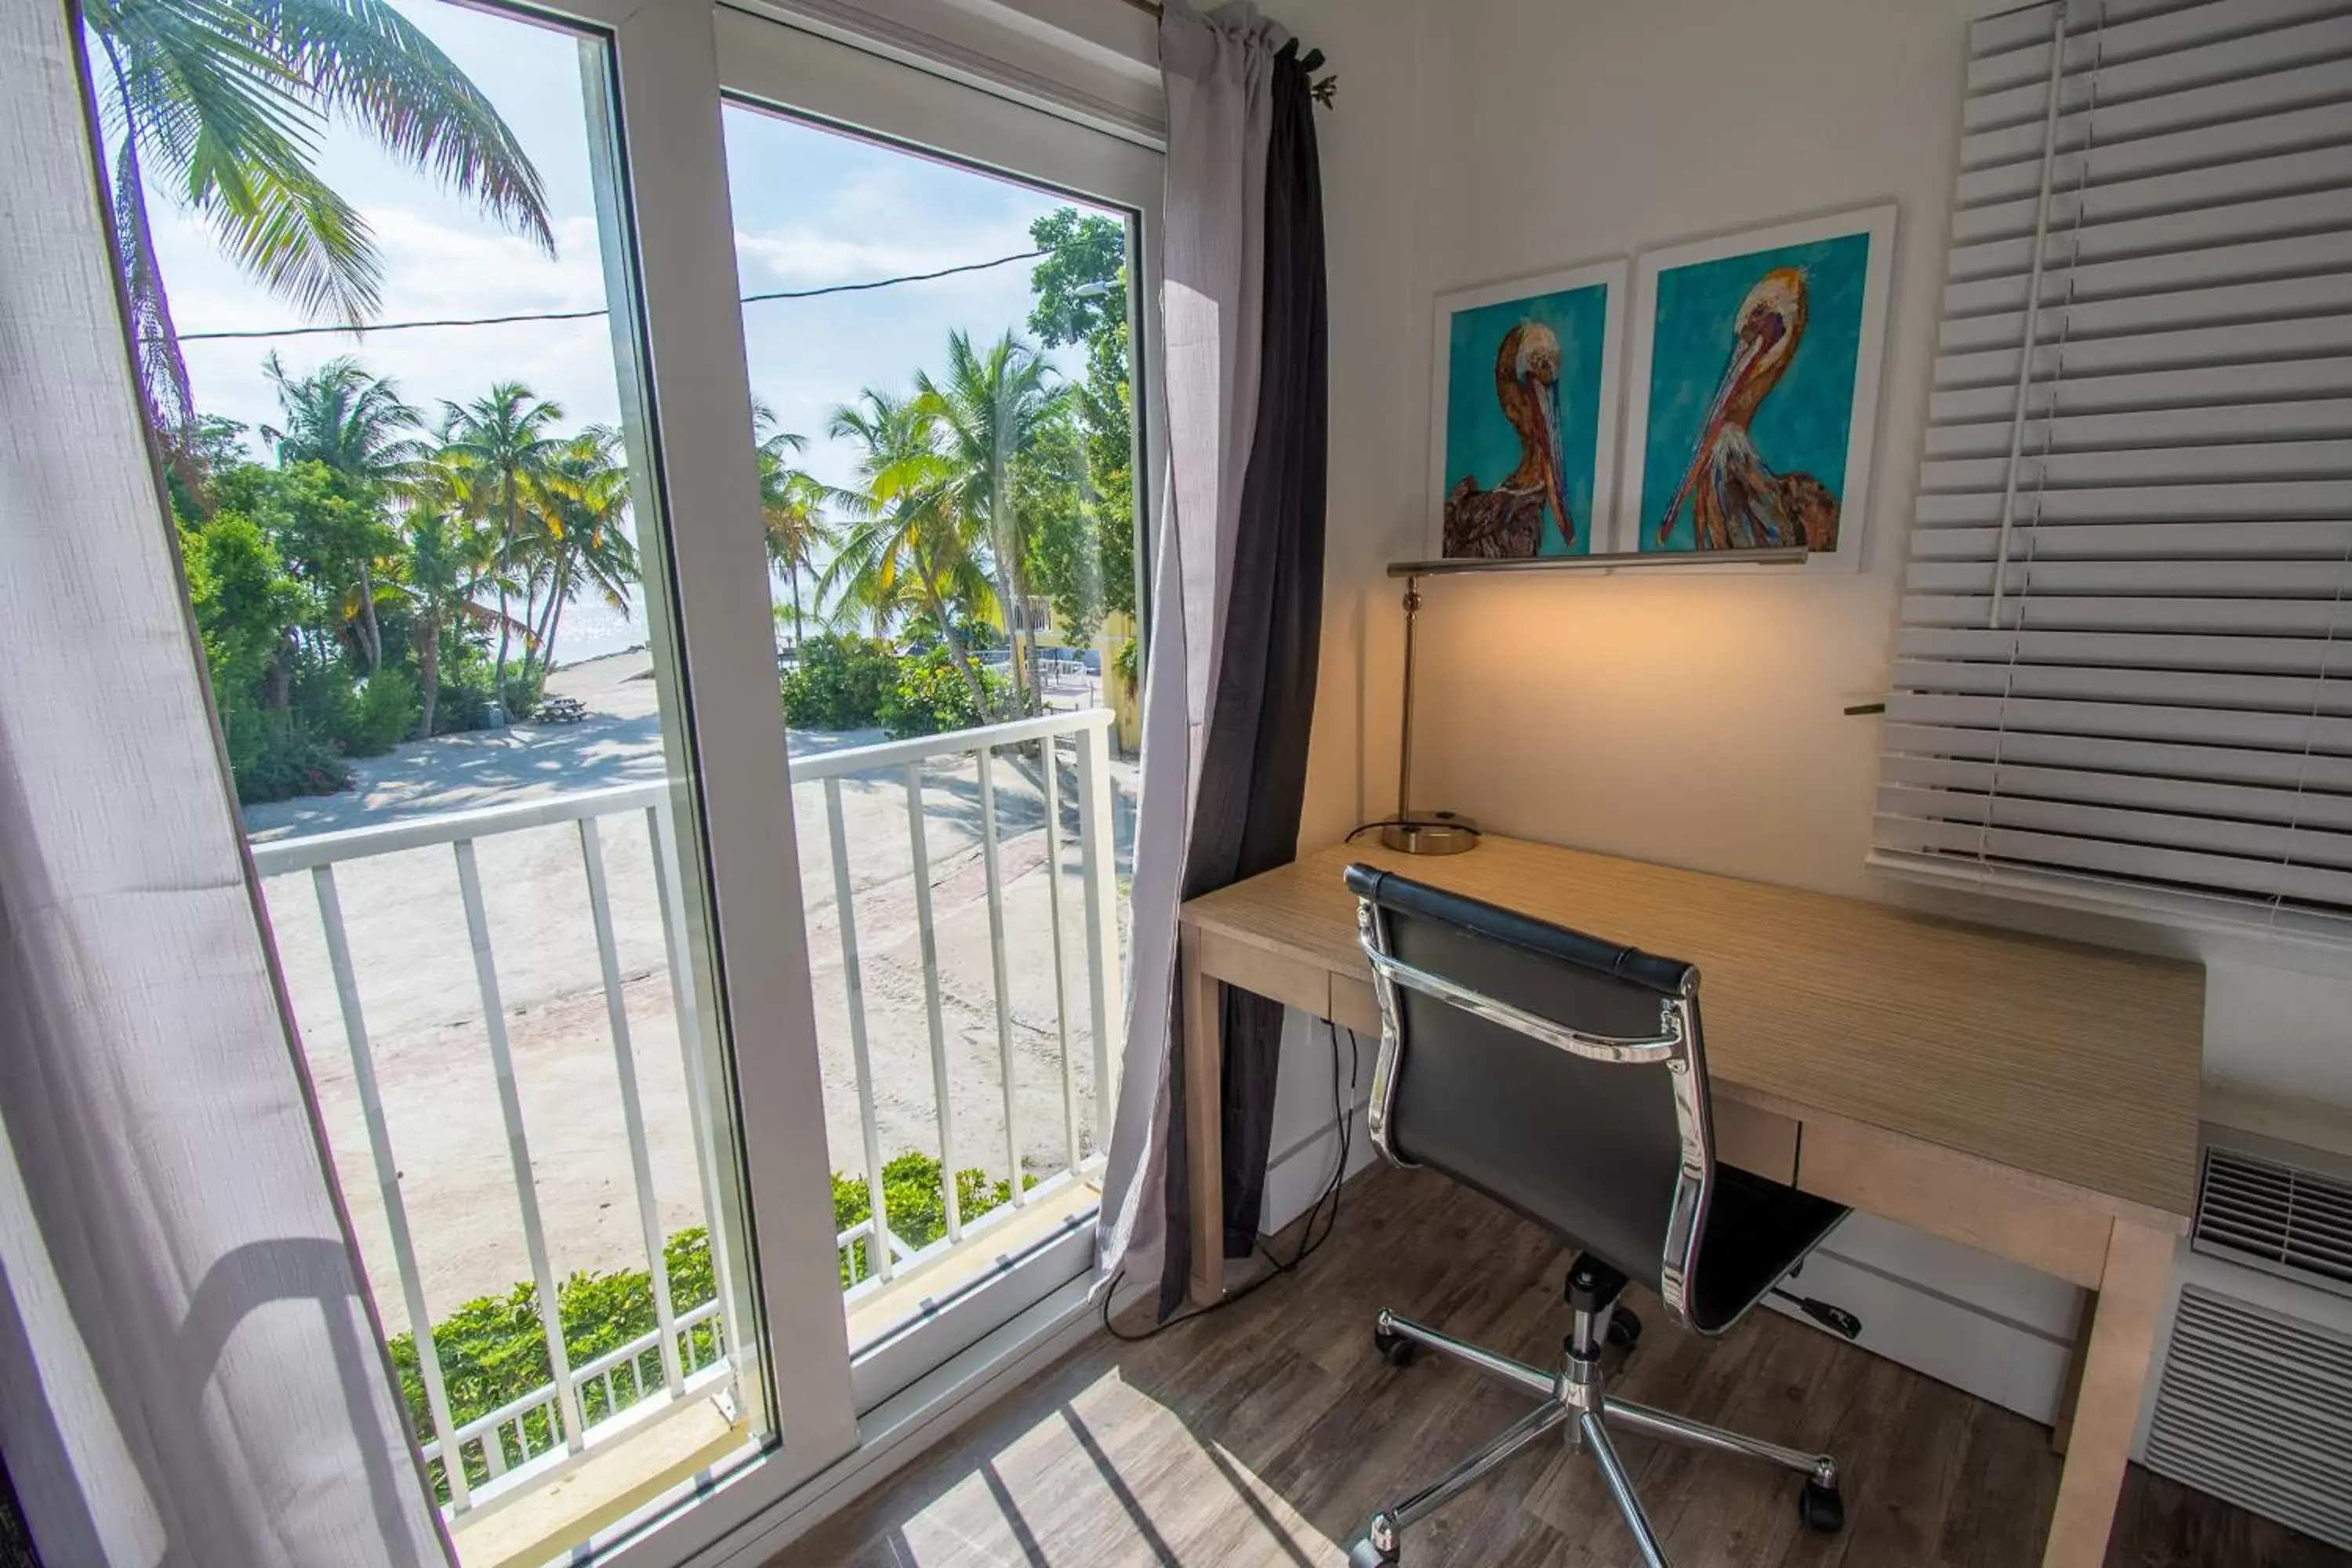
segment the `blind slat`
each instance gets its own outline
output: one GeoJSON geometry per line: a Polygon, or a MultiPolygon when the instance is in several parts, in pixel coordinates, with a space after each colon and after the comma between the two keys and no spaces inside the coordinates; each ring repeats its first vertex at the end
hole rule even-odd
{"type": "MultiPolygon", "coordinates": [[[[2339,65],[2332,59],[2131,102],[2104,103],[2095,113],[2069,110],[2060,116],[2055,150],[2066,154],[2092,147],[2191,130],[2342,100],[2339,65]]],[[[1995,130],[1971,131],[1962,140],[1963,168],[1971,170],[2026,159],[2039,160],[2042,143],[2042,117],[2037,112],[2027,120],[1995,130]]]]}
{"type": "Polygon", "coordinates": [[[1889,782],[1983,795],[1997,788],[2000,794],[2280,824],[2296,824],[2339,832],[2352,832],[2352,796],[2325,791],[2225,784],[2083,769],[2033,766],[2005,760],[2000,763],[1895,754],[1885,758],[1881,777],[1889,782]]]}
{"type": "Polygon", "coordinates": [[[2340,674],[2352,668],[2352,649],[2341,654],[2345,665],[2327,666],[2328,644],[2321,637],[2226,636],[2030,629],[1992,630],[1979,619],[1973,625],[1948,627],[1905,625],[1897,633],[1895,647],[1897,658],[1978,660],[2215,672],[2313,673],[2329,668],[2340,674]]]}
{"type": "MultiPolygon", "coordinates": [[[[2030,595],[2207,596],[2329,603],[2341,595],[2338,574],[2306,561],[2194,560],[2190,561],[2053,561],[2041,557],[2035,533],[2013,544],[2010,561],[1997,569],[2003,574],[2005,595],[2015,597],[2030,595]]],[[[1915,559],[1906,572],[1906,588],[1920,594],[1990,594],[1997,568],[1992,559],[1959,562],[1915,559]]]]}
{"type": "MultiPolygon", "coordinates": [[[[2054,522],[2125,521],[2238,518],[2254,520],[2352,517],[2352,481],[2282,481],[2181,485],[2126,486],[2045,490],[2033,493],[2032,508],[2020,507],[2020,514],[2054,522]]],[[[1922,493],[1915,509],[1915,521],[1921,526],[1992,522],[2000,519],[1999,495],[1922,493]]]]}
{"type": "MultiPolygon", "coordinates": [[[[2303,195],[2245,200],[2144,217],[2069,226],[2054,222],[2044,242],[2045,268],[2126,259],[2152,253],[2210,247],[2340,229],[2352,223],[2352,191],[2338,190],[2303,195]]],[[[1957,282],[2022,273],[2030,267],[2033,238],[2030,236],[1956,247],[1948,253],[1948,278],[1957,282]]]]}
{"type": "Polygon", "coordinates": [[[1877,805],[1881,816],[2011,828],[2266,860],[2326,868],[2341,872],[2352,867],[2352,837],[2298,822],[2285,824],[2148,811],[2010,795],[1982,795],[1891,785],[1880,789],[1877,805]]]}
{"type": "MultiPolygon", "coordinates": [[[[2102,143],[2059,154],[2053,162],[2052,189],[2070,191],[2153,174],[2352,141],[2352,106],[2327,102],[2181,132],[2102,143]]],[[[2039,144],[2019,160],[1970,170],[1960,176],[1955,196],[1958,209],[2035,195],[2041,189],[2039,144]]]]}
{"type": "MultiPolygon", "coordinates": [[[[2223,481],[2293,479],[2333,479],[2352,474],[2352,441],[2273,441],[2269,442],[2160,446],[2120,450],[2031,455],[2023,458],[2016,479],[2021,489],[2045,491],[2134,484],[2198,485],[2223,481]]],[[[2005,458],[1944,458],[1924,463],[1918,482],[1922,490],[1937,493],[1999,492],[2009,470],[2005,458]]]]}
{"type": "MultiPolygon", "coordinates": [[[[2352,148],[2340,145],[2151,176],[2082,189],[2055,184],[2049,209],[2051,226],[2095,227],[2146,216],[2179,214],[2210,203],[2230,203],[2335,188],[2352,180],[2352,148]]],[[[2038,201],[2032,196],[1956,212],[1951,234],[1954,244],[1972,245],[2003,239],[2030,238],[2034,230],[2038,201]]]]}
{"type": "Polygon", "coordinates": [[[1890,723],[1886,731],[1888,752],[2002,762],[2100,770],[2145,776],[2345,793],[2352,791],[2352,759],[2295,752],[2174,743],[2140,740],[1890,723]]]}
{"type": "MultiPolygon", "coordinates": [[[[2182,409],[2151,409],[2105,414],[2064,414],[2028,418],[2023,449],[2030,452],[2109,451],[2206,441],[2352,439],[2352,396],[2261,404],[2201,405],[2182,409]]],[[[2006,453],[2011,420],[2004,418],[1929,426],[1924,453],[1927,459],[1993,456],[2006,453]]]]}
{"type": "MultiPolygon", "coordinates": [[[[2186,368],[2114,376],[2067,377],[2063,386],[2063,409],[2070,415],[2179,408],[2330,397],[2352,384],[2352,356],[2186,368]]],[[[2015,405],[2014,385],[1932,393],[1930,399],[1930,419],[1942,424],[2011,418],[2015,405]]],[[[2029,418],[2044,418],[2061,405],[2055,384],[2046,381],[2028,385],[2026,412],[2029,418]]]]}
{"type": "Polygon", "coordinates": [[[2064,700],[2232,708],[2289,713],[2352,716],[2352,680],[2313,677],[2132,669],[2108,667],[1918,659],[1898,661],[1894,673],[1896,686],[1909,692],[2018,696],[2064,700]]]}
{"type": "Polygon", "coordinates": [[[2015,731],[2027,731],[2220,746],[2261,747],[2352,757],[2352,721],[2329,715],[2292,714],[2137,703],[2112,703],[2023,697],[2010,698],[1895,691],[1886,704],[1889,721],[2015,731]]]}
{"type": "MultiPolygon", "coordinates": [[[[2066,48],[2069,71],[2084,71],[2099,61],[2117,64],[2220,41],[2247,31],[2282,27],[2345,13],[2344,0],[2239,0],[2231,5],[2200,5],[2154,14],[2137,21],[2116,21],[2112,14],[2104,26],[2080,22],[2066,48]],[[2095,29],[2085,37],[2084,26],[2095,29]]],[[[1967,70],[1967,90],[1971,95],[2047,81],[2053,47],[2046,17],[2032,37],[2008,48],[1976,55],[1967,70]]]]}
{"type": "Polygon", "coordinates": [[[2208,889],[2219,889],[2261,899],[2286,898],[2338,907],[2352,905],[2352,873],[2140,844],[1999,827],[1988,829],[1967,824],[1881,816],[1877,820],[1881,846],[1898,849],[1928,850],[1966,858],[1983,856],[2033,866],[2053,866],[2208,889]]]}
{"type": "MultiPolygon", "coordinates": [[[[2305,520],[2264,522],[2214,521],[2139,524],[2040,524],[2032,526],[2029,546],[2034,562],[2280,561],[2341,563],[2352,550],[2352,521],[2305,520]]],[[[1909,557],[1916,562],[1971,562],[1990,565],[1998,552],[1998,527],[1948,527],[1913,531],[1909,557]]]]}
{"type": "MultiPolygon", "coordinates": [[[[2326,600],[2240,600],[2204,597],[2163,599],[2109,596],[2032,595],[2030,613],[2032,628],[2047,631],[2103,631],[2309,637],[2352,637],[2352,605],[2326,600]]],[[[1915,594],[1905,596],[1900,609],[1906,625],[1922,626],[1987,627],[1991,611],[1990,595],[1915,594]]],[[[2005,623],[2015,626],[2021,612],[2013,598],[2004,607],[2005,623]]]]}
{"type": "MultiPolygon", "coordinates": [[[[2043,306],[2123,299],[2222,285],[2337,274],[2352,263],[2352,233],[2302,234],[2181,251],[2162,251],[2115,260],[2058,268],[2045,273],[2041,292],[2043,306]]],[[[1954,317],[2023,310],[2028,298],[2028,276],[2022,272],[1947,283],[1943,298],[1946,314],[1954,317]]]]}
{"type": "MultiPolygon", "coordinates": [[[[2118,336],[2219,325],[2352,314],[2352,275],[2330,273],[2315,277],[2275,279],[2072,304],[2044,303],[2036,324],[2037,342],[2074,343],[2118,336]]],[[[1997,349],[2016,352],[2023,343],[2025,314],[2021,310],[1946,320],[1938,332],[1938,352],[1955,353],[1997,349]]]]}

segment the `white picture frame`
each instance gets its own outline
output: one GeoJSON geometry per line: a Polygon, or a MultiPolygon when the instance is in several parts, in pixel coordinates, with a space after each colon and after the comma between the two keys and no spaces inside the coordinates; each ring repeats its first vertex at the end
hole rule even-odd
{"type": "MultiPolygon", "coordinates": [[[[1430,440],[1426,488],[1429,508],[1426,538],[1433,559],[1446,553],[1446,497],[1464,475],[1449,469],[1449,429],[1452,418],[1454,339],[1456,317],[1520,301],[1530,305],[1598,288],[1603,289],[1597,371],[1580,379],[1575,396],[1590,396],[1594,437],[1585,518],[1579,527],[1582,553],[1612,549],[1618,512],[1617,477],[1624,335],[1630,300],[1631,263],[1622,257],[1442,292],[1434,298],[1432,317],[1430,440]]],[[[1550,539],[1552,524],[1547,522],[1541,538],[1550,539]]],[[[1494,397],[1489,371],[1486,396],[1494,397]]]]}
{"type": "MultiPolygon", "coordinates": [[[[1844,403],[1844,456],[1835,473],[1835,547],[1817,550],[1804,570],[1851,573],[1858,568],[1865,533],[1898,208],[1891,202],[1643,251],[1636,259],[1630,370],[1627,379],[1622,477],[1613,548],[1626,552],[1699,549],[1696,502],[1685,490],[1673,510],[1654,503],[1696,473],[1702,443],[1713,444],[1706,416],[1719,393],[1730,390],[1728,374],[1741,342],[1733,318],[1768,271],[1798,272],[1801,301],[1808,268],[1784,266],[1768,254],[1859,237],[1867,243],[1859,268],[1859,306],[1838,295],[1837,331],[1853,335],[1852,388],[1844,403]],[[1696,355],[1693,333],[1710,315],[1702,303],[1712,304],[1713,328],[1722,345],[1710,361],[1696,355]],[[1759,282],[1736,282],[1740,268],[1687,269],[1756,258],[1759,282]],[[1662,484],[1653,464],[1669,446],[1680,472],[1662,484]],[[1667,348],[1662,363],[1660,340],[1662,291],[1670,291],[1667,348]],[[1687,518],[1694,543],[1661,545],[1662,531],[1681,532],[1687,518]],[[1699,426],[1695,438],[1666,434],[1666,420],[1699,426]],[[1692,388],[1703,380],[1698,416],[1692,415],[1692,388]]],[[[1773,468],[1774,443],[1760,430],[1745,452],[1782,481],[1808,479],[1826,490],[1828,482],[1790,463],[1786,474],[1773,468]]],[[[1757,396],[1764,400],[1785,373],[1793,374],[1807,338],[1831,342],[1821,317],[1806,300],[1809,321],[1795,349],[1757,396]]],[[[1807,384],[1815,425],[1828,404],[1828,386],[1807,384]]],[[[1831,374],[1832,386],[1843,377],[1840,358],[1831,374]]]]}

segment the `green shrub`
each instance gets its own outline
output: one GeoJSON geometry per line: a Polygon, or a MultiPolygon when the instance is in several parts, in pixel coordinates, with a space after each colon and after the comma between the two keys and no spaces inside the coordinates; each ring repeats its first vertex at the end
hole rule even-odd
{"type": "MultiPolygon", "coordinates": [[[[534,1284],[524,1281],[505,1294],[471,1300],[434,1325],[433,1336],[455,1426],[464,1426],[548,1384],[552,1376],[534,1284]]],[[[558,1310],[567,1356],[573,1369],[658,1329],[650,1271],[624,1268],[610,1273],[577,1272],[557,1285],[558,1310]]],[[[938,1158],[908,1152],[884,1165],[885,1204],[892,1230],[909,1247],[924,1246],[945,1234],[945,1211],[938,1158]]],[[[698,1226],[670,1235],[663,1248],[674,1312],[680,1316],[716,1299],[716,1279],[708,1232],[698,1226]]],[[[387,1346],[408,1412],[411,1435],[421,1445],[436,1436],[413,1334],[400,1333],[387,1346]]],[[[969,1167],[957,1173],[959,1213],[967,1223],[1010,1201],[1010,1184],[969,1167]]],[[[832,1174],[836,1231],[857,1226],[870,1214],[870,1194],[863,1177],[832,1174]]],[[[616,1368],[613,1409],[625,1409],[662,1383],[658,1347],[641,1353],[636,1381],[616,1368]]],[[[543,1407],[523,1417],[533,1453],[542,1453],[561,1440],[543,1407]]],[[[722,1349],[713,1323],[693,1329],[690,1361],[709,1365],[722,1349]]],[[[583,1418],[593,1426],[611,1414],[601,1378],[583,1389],[583,1418]]],[[[464,1459],[471,1485],[488,1481],[488,1467],[476,1446],[468,1446],[464,1459]]],[[[860,1247],[840,1271],[844,1289],[871,1271],[860,1247]]],[[[438,1500],[449,1499],[442,1458],[427,1468],[438,1500]]],[[[505,1460],[513,1466],[525,1457],[509,1444],[505,1460]]]]}
{"type": "MultiPolygon", "coordinates": [[[[946,1234],[946,1216],[939,1159],[924,1153],[908,1151],[883,1166],[884,1200],[890,1230],[902,1242],[918,1249],[946,1234]]],[[[991,1179],[981,1168],[967,1168],[956,1173],[960,1218],[967,1223],[1003,1205],[1012,1197],[1009,1182],[991,1179]]],[[[870,1187],[863,1176],[835,1173],[832,1176],[835,1231],[845,1231],[866,1221],[871,1213],[870,1187]]],[[[872,1271],[872,1262],[861,1246],[841,1261],[841,1280],[845,1289],[872,1271]]],[[[1035,1185],[1035,1177],[1024,1175],[1024,1189],[1035,1185]]]]}
{"type": "Polygon", "coordinates": [[[239,803],[258,804],[304,795],[333,794],[351,786],[351,771],[333,747],[310,732],[291,713],[270,712],[245,704],[224,704],[222,714],[224,735],[239,803]]]}
{"type": "Polygon", "coordinates": [[[886,694],[897,680],[898,660],[886,642],[853,635],[829,634],[810,637],[801,645],[795,667],[780,679],[780,695],[788,723],[802,729],[845,730],[870,727],[880,721],[880,709],[886,694]]]}
{"type": "Polygon", "coordinates": [[[526,721],[537,711],[544,691],[544,669],[534,669],[528,680],[516,672],[509,672],[505,679],[502,700],[506,718],[509,723],[526,721]]]}
{"type": "Polygon", "coordinates": [[[1130,635],[1121,644],[1113,658],[1113,670],[1118,680],[1130,689],[1136,686],[1139,673],[1139,645],[1136,637],[1130,635]]]}
{"type": "Polygon", "coordinates": [[[388,752],[414,730],[421,709],[416,681],[404,670],[388,666],[362,682],[349,710],[346,727],[338,737],[347,755],[368,758],[388,752]]]}
{"type": "MultiPolygon", "coordinates": [[[[881,699],[877,719],[887,734],[894,738],[907,738],[975,727],[987,721],[949,649],[938,646],[924,653],[898,658],[894,680],[881,699]]],[[[983,670],[981,678],[992,701],[1002,700],[1003,681],[983,670]]]]}

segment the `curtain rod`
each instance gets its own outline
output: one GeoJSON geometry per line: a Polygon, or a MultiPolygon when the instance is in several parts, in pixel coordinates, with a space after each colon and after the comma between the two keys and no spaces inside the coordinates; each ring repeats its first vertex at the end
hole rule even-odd
{"type": "MultiPolygon", "coordinates": [[[[1327,108],[1334,107],[1338,84],[1336,73],[1313,79],[1311,86],[1311,95],[1318,103],[1327,108]]],[[[1164,6],[1156,0],[1124,0],[1125,4],[1157,19],[1164,16],[1164,6]]],[[[1324,62],[1320,49],[1309,49],[1302,56],[1301,64],[1311,72],[1324,62]]]]}

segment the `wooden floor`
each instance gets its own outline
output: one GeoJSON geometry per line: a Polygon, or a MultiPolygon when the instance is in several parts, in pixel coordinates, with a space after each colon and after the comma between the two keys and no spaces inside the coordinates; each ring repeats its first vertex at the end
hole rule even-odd
{"type": "MultiPolygon", "coordinates": [[[[1525,1397],[1433,1355],[1397,1372],[1370,1350],[1370,1321],[1382,1304],[1538,1365],[1551,1362],[1565,1327],[1561,1253],[1540,1232],[1442,1178],[1381,1167],[1350,1184],[1337,1235],[1302,1270],[1210,1317],[1132,1346],[1098,1337],[1006,1398],[950,1440],[779,1557],[773,1568],[941,1568],[947,1564],[1191,1565],[1337,1565],[1371,1510],[1439,1473],[1529,1407],[1525,1397]]],[[[1834,1538],[1806,1534],[1795,1516],[1796,1479],[1755,1465],[1623,1437],[1620,1447],[1675,1567],[2032,1568],[2060,1472],[2044,1428],[1771,1312],[1757,1311],[1724,1340],[1706,1342],[1667,1326],[1654,1297],[1628,1297],[1651,1331],[1612,1382],[1624,1396],[1837,1457],[1843,1469],[1849,1527],[1834,1538]]],[[[1601,1568],[1632,1562],[1632,1545],[1590,1459],[1549,1443],[1522,1457],[1406,1539],[1408,1568],[1601,1568]]],[[[2351,1557],[2134,1468],[2107,1562],[2110,1568],[2319,1568],[2351,1557]]]]}

